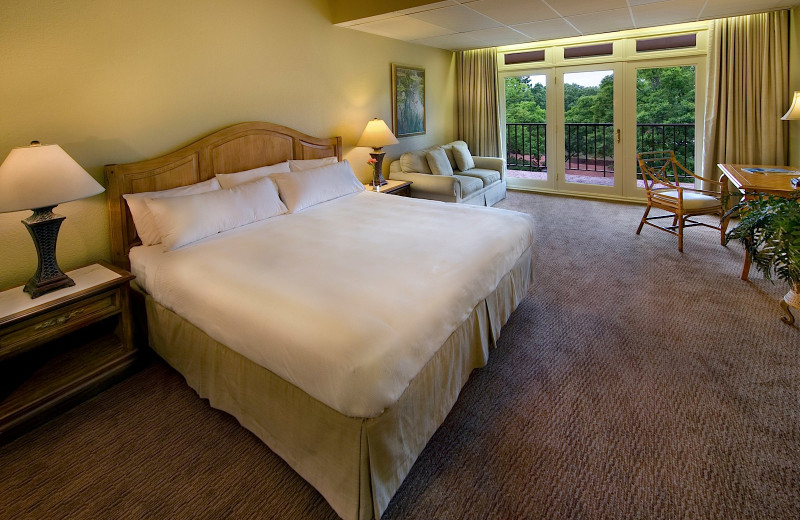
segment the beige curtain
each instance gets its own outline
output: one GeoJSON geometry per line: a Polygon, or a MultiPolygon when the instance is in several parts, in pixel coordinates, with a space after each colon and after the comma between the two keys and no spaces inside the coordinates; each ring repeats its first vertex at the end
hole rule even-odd
{"type": "Polygon", "coordinates": [[[787,164],[787,128],[780,118],[785,111],[789,100],[788,75],[788,11],[777,11],[768,13],[722,19],[711,22],[709,35],[708,76],[705,115],[703,170],[705,177],[719,178],[718,163],[773,164],[787,164]]]}
{"type": "Polygon", "coordinates": [[[497,64],[497,50],[493,48],[467,51],[458,51],[456,60],[458,137],[465,141],[474,155],[499,157],[501,152],[500,139],[497,64]]]}

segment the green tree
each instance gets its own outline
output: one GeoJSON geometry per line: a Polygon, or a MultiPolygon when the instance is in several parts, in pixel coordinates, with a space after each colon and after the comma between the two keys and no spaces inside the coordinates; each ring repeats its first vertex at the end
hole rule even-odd
{"type": "Polygon", "coordinates": [[[679,67],[668,67],[639,69],[637,73],[637,123],[667,124],[672,123],[695,123],[695,66],[681,66],[679,67]]]}
{"type": "Polygon", "coordinates": [[[695,138],[693,126],[681,127],[646,126],[650,125],[679,124],[693,124],[695,120],[695,66],[675,66],[640,69],[637,72],[637,146],[640,151],[675,150],[683,164],[690,170],[694,171],[694,160],[695,138]]]}
{"type": "Polygon", "coordinates": [[[565,123],[613,123],[613,75],[609,74],[602,79],[599,87],[585,87],[575,84],[565,84],[565,123]],[[569,92],[571,99],[566,96],[569,92]]]}

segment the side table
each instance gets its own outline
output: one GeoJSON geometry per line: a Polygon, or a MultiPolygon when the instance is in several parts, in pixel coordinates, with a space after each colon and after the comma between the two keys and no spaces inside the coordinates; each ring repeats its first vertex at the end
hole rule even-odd
{"type": "Polygon", "coordinates": [[[380,186],[378,190],[370,184],[365,184],[365,188],[370,191],[377,191],[381,193],[385,193],[409,197],[411,194],[411,187],[412,182],[408,181],[391,180],[387,180],[387,184],[380,186]]]}
{"type": "Polygon", "coordinates": [[[69,406],[98,392],[123,376],[135,364],[137,351],[133,343],[129,300],[130,282],[134,277],[131,273],[104,262],[97,262],[69,272],[76,286],[61,289],[33,299],[20,286],[0,292],[0,444],[7,442],[20,433],[45,421],[69,406]]]}

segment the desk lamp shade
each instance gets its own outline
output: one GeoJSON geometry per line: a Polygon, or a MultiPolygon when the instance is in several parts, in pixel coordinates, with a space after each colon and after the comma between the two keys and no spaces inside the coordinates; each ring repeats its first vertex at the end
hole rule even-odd
{"type": "Polygon", "coordinates": [[[399,142],[387,125],[383,120],[376,118],[368,122],[356,146],[372,147],[374,151],[369,154],[376,161],[373,165],[373,186],[385,185],[387,182],[382,175],[382,163],[385,152],[381,150],[383,146],[393,145],[399,142]]]}
{"type": "Polygon", "coordinates": [[[61,271],[55,257],[57,235],[64,217],[53,213],[53,208],[59,204],[92,196],[103,192],[104,188],[98,183],[58,145],[42,145],[34,140],[29,147],[14,148],[0,166],[0,213],[20,211],[30,209],[34,213],[22,221],[32,236],[38,254],[38,269],[23,289],[34,298],[60,288],[74,285],[74,281],[61,271]]]}
{"type": "Polygon", "coordinates": [[[793,97],[790,107],[786,113],[781,119],[784,120],[800,120],[800,91],[795,91],[793,97]]]}

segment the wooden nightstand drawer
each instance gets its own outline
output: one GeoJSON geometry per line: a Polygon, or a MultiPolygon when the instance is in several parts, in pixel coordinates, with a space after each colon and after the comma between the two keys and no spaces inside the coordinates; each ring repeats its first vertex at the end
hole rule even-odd
{"type": "Polygon", "coordinates": [[[0,331],[0,360],[28,349],[34,348],[52,339],[119,312],[121,311],[120,291],[116,289],[93,297],[23,321],[0,331]]]}

